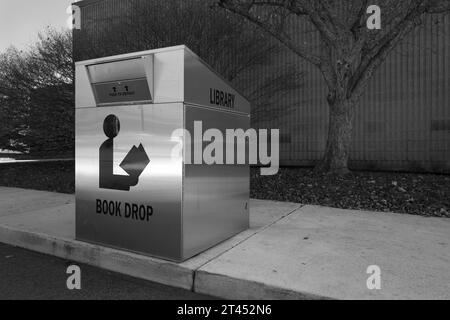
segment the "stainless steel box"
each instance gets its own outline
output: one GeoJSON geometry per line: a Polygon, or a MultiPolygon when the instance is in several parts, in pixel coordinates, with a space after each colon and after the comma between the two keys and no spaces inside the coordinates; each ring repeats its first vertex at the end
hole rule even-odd
{"type": "Polygon", "coordinates": [[[202,121],[202,132],[210,128],[216,128],[225,134],[225,129],[248,129],[250,121],[250,103],[185,46],[173,47],[85,61],[76,63],[76,239],[176,261],[183,261],[248,228],[249,224],[249,166],[245,164],[206,164],[202,161],[194,165],[195,138],[202,147],[208,144],[195,135],[194,121],[202,121]],[[180,136],[173,135],[179,129],[187,130],[180,136]],[[182,152],[176,152],[178,146],[182,152]]]}

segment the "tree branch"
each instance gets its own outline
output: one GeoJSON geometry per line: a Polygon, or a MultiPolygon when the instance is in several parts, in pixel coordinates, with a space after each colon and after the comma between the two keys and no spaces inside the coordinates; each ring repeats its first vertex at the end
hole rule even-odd
{"type": "Polygon", "coordinates": [[[376,69],[384,62],[390,52],[396,47],[399,42],[405,38],[407,34],[411,31],[418,25],[420,17],[429,10],[429,3],[426,1],[418,1],[415,6],[411,9],[401,21],[395,26],[381,39],[377,43],[368,53],[363,56],[361,63],[351,80],[348,95],[352,95],[357,99],[362,93],[368,80],[376,69]]]}
{"type": "Polygon", "coordinates": [[[250,11],[254,3],[252,3],[244,9],[243,6],[235,5],[228,0],[219,0],[219,6],[243,17],[261,28],[270,34],[288,48],[298,55],[314,65],[320,68],[322,63],[321,58],[309,52],[308,53],[308,49],[296,43],[289,38],[285,36],[268,23],[266,23],[256,16],[251,14],[250,11]]]}
{"type": "Polygon", "coordinates": [[[433,14],[440,13],[450,12],[450,0],[432,0],[429,7],[428,12],[433,14]]]}

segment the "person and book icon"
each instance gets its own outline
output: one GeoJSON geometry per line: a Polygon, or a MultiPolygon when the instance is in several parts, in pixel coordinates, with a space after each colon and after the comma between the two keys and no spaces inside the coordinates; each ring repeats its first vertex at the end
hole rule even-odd
{"type": "Polygon", "coordinates": [[[130,191],[130,188],[138,184],[140,176],[150,162],[150,160],[142,144],[142,142],[138,147],[133,146],[119,165],[128,175],[120,175],[114,174],[113,169],[114,163],[113,159],[114,151],[114,139],[119,135],[120,129],[120,122],[118,117],[110,113],[105,119],[103,125],[103,130],[108,139],[103,142],[99,149],[99,187],[103,189],[109,189],[126,191],[130,191]]]}

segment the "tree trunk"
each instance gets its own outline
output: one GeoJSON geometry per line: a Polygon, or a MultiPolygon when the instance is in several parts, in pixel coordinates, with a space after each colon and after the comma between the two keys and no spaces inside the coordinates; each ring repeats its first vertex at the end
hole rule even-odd
{"type": "Polygon", "coordinates": [[[353,122],[355,102],[351,99],[333,99],[328,101],[329,105],[329,119],[328,138],[325,153],[323,158],[316,167],[316,171],[338,174],[344,174],[349,172],[348,165],[348,160],[352,137],[353,122]]]}

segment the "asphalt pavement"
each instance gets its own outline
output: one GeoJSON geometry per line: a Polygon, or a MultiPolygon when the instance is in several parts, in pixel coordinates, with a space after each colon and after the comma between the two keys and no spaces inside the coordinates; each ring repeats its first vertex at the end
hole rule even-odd
{"type": "Polygon", "coordinates": [[[184,300],[211,299],[211,297],[198,294],[187,290],[175,288],[134,278],[85,265],[7,245],[0,243],[0,299],[4,300],[15,299],[65,299],[122,300],[134,299],[139,300],[184,300]],[[67,274],[67,268],[72,265],[79,266],[81,273],[80,281],[81,285],[81,290],[68,290],[67,285],[67,279],[72,274],[67,274]]]}

